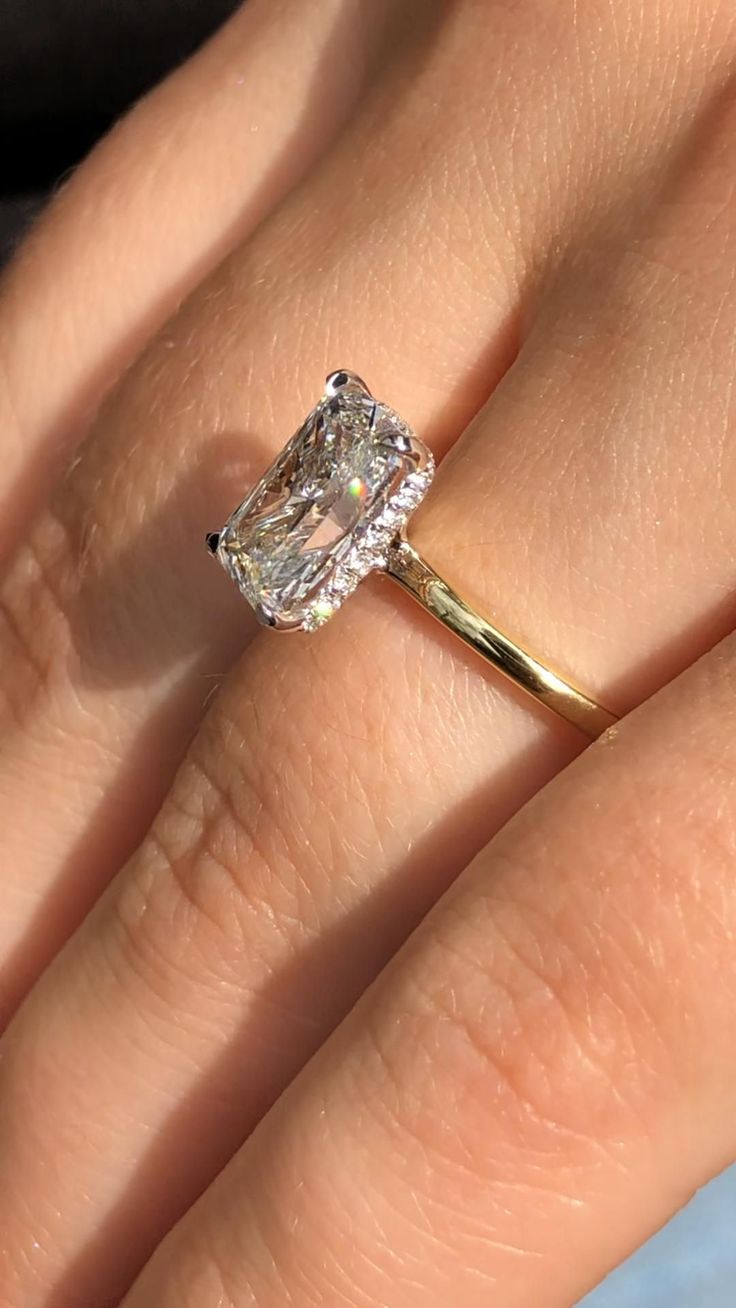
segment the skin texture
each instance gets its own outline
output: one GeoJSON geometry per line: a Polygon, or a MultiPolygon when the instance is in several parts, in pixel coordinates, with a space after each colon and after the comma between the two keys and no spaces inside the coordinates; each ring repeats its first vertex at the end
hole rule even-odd
{"type": "Polygon", "coordinates": [[[77,172],[56,198],[4,278],[0,316],[5,467],[0,548],[15,541],[17,527],[43,496],[103,393],[182,300],[238,241],[243,240],[298,181],[337,135],[371,74],[377,53],[401,28],[384,0],[367,7],[353,0],[250,0],[196,56],[139,104],[99,146],[89,164],[77,172]],[[43,386],[38,384],[38,359],[43,359],[43,386]],[[323,76],[326,63],[334,65],[330,77],[323,76]],[[281,67],[273,67],[277,44],[281,67]],[[338,43],[342,58],[332,59],[338,43]]]}
{"type": "Polygon", "coordinates": [[[210,1190],[161,1249],[125,1305],[233,1304],[446,1305],[480,1308],[496,1295],[509,1306],[574,1302],[605,1266],[652,1231],[699,1181],[733,1157],[734,943],[736,912],[732,873],[736,842],[732,709],[736,647],[731,639],[579,760],[519,815],[465,873],[210,1190]],[[655,804],[664,826],[651,822],[655,804]]]}
{"type": "Polygon", "coordinates": [[[204,1190],[131,1292],[131,1305],[440,1304],[569,1305],[733,1155],[733,894],[732,645],[684,671],[733,628],[734,463],[731,406],[736,310],[734,14],[725,4],[457,4],[390,5],[373,24],[364,5],[275,6],[292,18],[304,96],[337,23],[364,22],[374,45],[354,41],[355,74],[319,93],[305,157],[267,169],[290,132],[287,88],[264,105],[255,91],[279,62],[269,9],[255,0],[211,46],[115,131],[52,209],[7,279],[0,319],[9,401],[27,433],[1,474],[9,503],[30,467],[52,469],[59,415],[107,393],[87,437],[8,559],[0,584],[3,679],[0,809],[4,856],[0,988],[6,1032],[0,1045],[0,1280],[10,1308],[117,1302],[155,1246],[204,1190]],[[621,714],[655,698],[548,786],[584,742],[494,678],[380,578],[315,637],[261,635],[200,544],[304,415],[329,368],[356,368],[447,457],[411,538],[457,588],[621,714]],[[232,69],[252,59],[253,114],[263,136],[247,185],[232,176],[220,114],[232,114],[232,69]],[[69,251],[88,239],[91,270],[108,268],[118,238],[143,224],[141,265],[124,296],[94,270],[85,284],[69,251]],[[75,321],[102,323],[65,354],[63,334],[42,396],[30,387],[31,365],[63,297],[75,321]],[[226,179],[160,250],[162,224],[200,156],[226,179]],[[90,201],[115,178],[141,207],[90,230],[90,201]],[[158,182],[139,157],[181,130],[191,147],[158,182]],[[212,95],[219,106],[193,133],[189,116],[212,95]],[[186,287],[193,293],[154,335],[186,287]]]}

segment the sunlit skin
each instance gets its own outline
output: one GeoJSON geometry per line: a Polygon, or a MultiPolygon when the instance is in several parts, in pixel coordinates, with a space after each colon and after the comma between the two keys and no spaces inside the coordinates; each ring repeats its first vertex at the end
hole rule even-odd
{"type": "Polygon", "coordinates": [[[219,36],[121,123],[54,201],[0,288],[1,600],[0,897],[0,1293],[6,1308],[58,1308],[125,1301],[127,1308],[313,1307],[567,1308],[734,1157],[736,759],[733,730],[736,491],[732,389],[736,360],[736,10],[729,0],[374,3],[367,0],[251,0],[219,36]],[[444,460],[410,535],[425,557],[489,617],[626,720],[593,746],[502,684],[384,578],[371,579],[315,634],[264,632],[203,544],[302,422],[331,367],[354,367],[444,460]]]}

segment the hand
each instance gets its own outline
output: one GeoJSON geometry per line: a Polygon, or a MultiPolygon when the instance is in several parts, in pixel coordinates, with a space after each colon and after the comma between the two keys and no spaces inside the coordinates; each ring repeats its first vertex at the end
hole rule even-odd
{"type": "Polygon", "coordinates": [[[736,47],[733,4],[623,0],[620,4],[251,0],[219,36],[118,126],[57,199],[6,276],[0,307],[3,521],[0,988],[7,1029],[0,1051],[0,1281],[8,1308],[115,1304],[157,1247],[126,1301],[130,1308],[305,1305],[565,1308],[734,1156],[734,667],[733,618],[736,481],[731,409],[736,333],[736,104],[730,78],[736,47]],[[202,544],[302,418],[328,370],[353,367],[447,459],[411,534],[431,563],[507,628],[622,715],[655,696],[551,782],[582,748],[575,734],[513,693],[380,578],[365,584],[330,626],[311,636],[260,634],[202,544]]]}

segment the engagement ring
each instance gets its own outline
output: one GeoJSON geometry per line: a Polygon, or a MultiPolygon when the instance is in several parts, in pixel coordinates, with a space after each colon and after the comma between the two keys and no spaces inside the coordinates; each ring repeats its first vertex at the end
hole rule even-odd
{"type": "Polygon", "coordinates": [[[284,631],[313,631],[330,619],[369,572],[380,571],[397,582],[425,609],[518,686],[592,738],[617,721],[613,715],[538,660],[473,609],[424,561],[406,538],[407,523],[431,485],[435,464],[431,453],[393,409],[376,399],[358,376],[342,369],[328,376],[323,398],[220,532],[209,533],[206,543],[244,595],[262,624],[284,631]]]}

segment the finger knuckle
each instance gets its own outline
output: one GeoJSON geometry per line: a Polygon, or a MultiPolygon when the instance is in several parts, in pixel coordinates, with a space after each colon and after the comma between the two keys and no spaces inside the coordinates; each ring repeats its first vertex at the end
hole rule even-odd
{"type": "Polygon", "coordinates": [[[455,1194],[460,1210],[474,1193],[473,1179],[482,1186],[505,1172],[504,1158],[513,1157],[517,1176],[529,1163],[530,1181],[540,1156],[574,1168],[596,1167],[624,1132],[649,1130],[641,1108],[650,1064],[640,1059],[640,1032],[649,1020],[618,992],[610,992],[576,924],[556,922],[546,913],[498,893],[442,914],[432,936],[432,965],[414,973],[396,1023],[379,1025],[375,1041],[380,1057],[382,1086],[388,1081],[389,1093],[373,1099],[391,1132],[417,1142],[430,1198],[440,1184],[445,1199],[455,1194]],[[412,1049],[412,1066],[408,1069],[405,1049],[412,1049]]]}
{"type": "Polygon", "coordinates": [[[185,1234],[177,1229],[169,1241],[166,1257],[155,1259],[147,1270],[144,1280],[145,1302],[159,1305],[164,1308],[174,1304],[178,1308],[202,1308],[203,1304],[223,1308],[236,1308],[255,1301],[248,1295],[243,1295],[234,1285],[216,1249],[199,1233],[193,1238],[189,1228],[185,1234]]]}
{"type": "Polygon", "coordinates": [[[237,725],[220,706],[191,749],[139,855],[128,869],[116,910],[124,926],[127,957],[136,972],[143,970],[156,985],[171,988],[183,964],[203,976],[244,986],[243,960],[246,949],[249,969],[255,968],[259,959],[295,949],[295,921],[309,917],[304,900],[307,894],[278,803],[279,782],[264,764],[256,768],[244,758],[250,754],[237,725]]]}
{"type": "Polygon", "coordinates": [[[70,583],[76,570],[65,530],[54,516],[48,513],[19,545],[0,589],[0,637],[4,666],[12,669],[12,674],[3,677],[3,708],[9,720],[23,721],[40,694],[67,684],[73,662],[74,645],[69,602],[70,583]]]}

